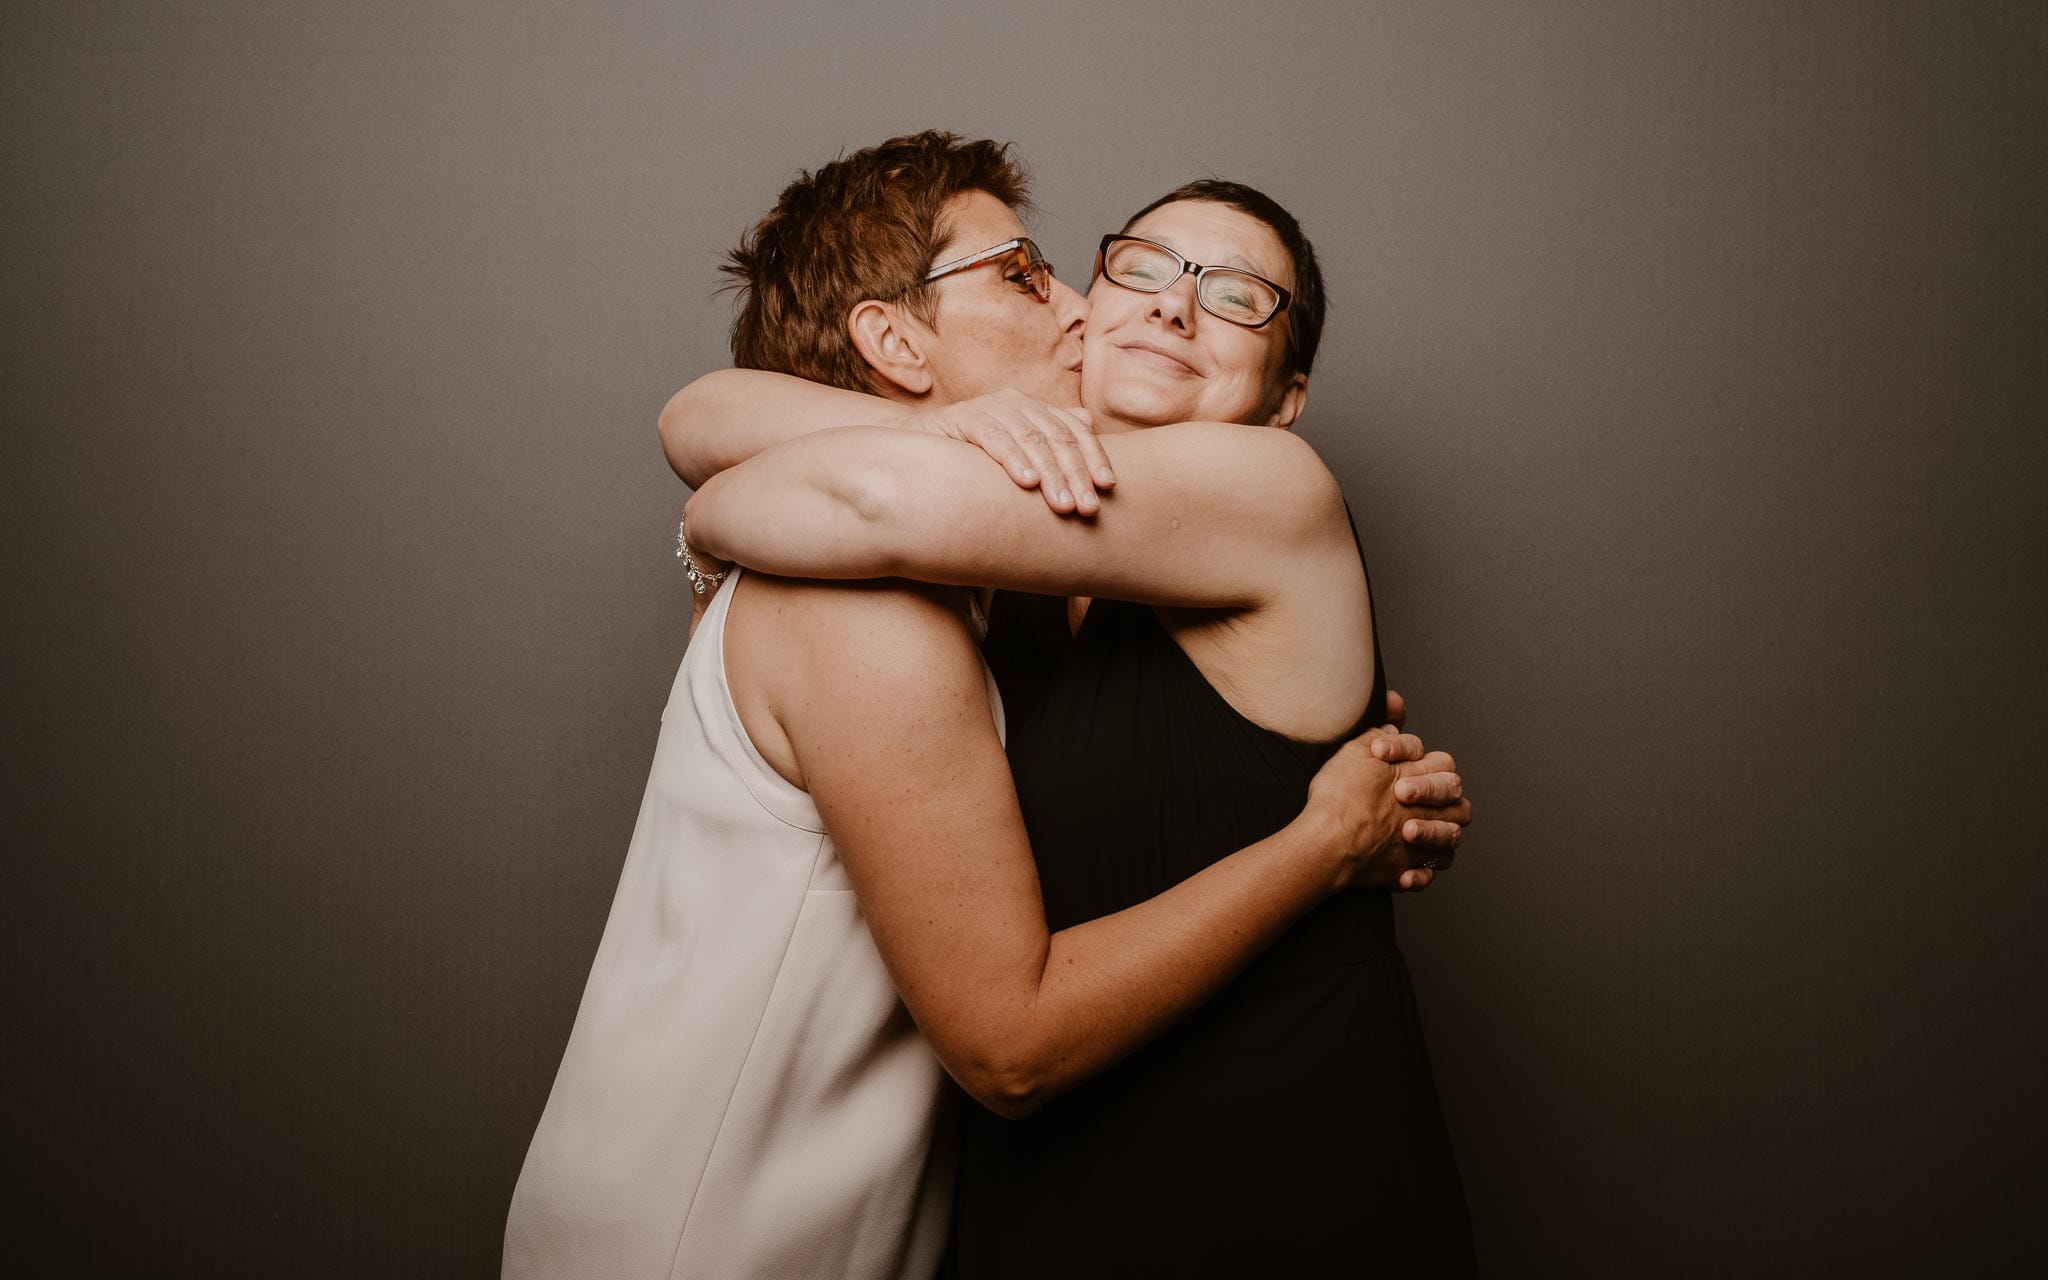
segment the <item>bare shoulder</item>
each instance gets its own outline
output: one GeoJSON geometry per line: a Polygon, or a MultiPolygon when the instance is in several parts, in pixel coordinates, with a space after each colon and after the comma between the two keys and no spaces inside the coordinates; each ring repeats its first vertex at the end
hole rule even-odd
{"type": "Polygon", "coordinates": [[[849,681],[896,690],[929,682],[940,674],[964,669],[978,675],[979,657],[972,633],[955,602],[957,590],[897,579],[862,581],[825,581],[750,574],[746,582],[756,589],[754,609],[758,629],[774,633],[770,644],[784,660],[782,673],[775,683],[791,691],[831,688],[850,694],[849,681]]]}
{"type": "MultiPolygon", "coordinates": [[[[1231,537],[1222,555],[1232,556],[1259,585],[1254,606],[1235,610],[1160,609],[1160,616],[1175,640],[1217,691],[1253,722],[1300,740],[1326,741],[1354,723],[1370,699],[1374,655],[1371,603],[1340,485],[1314,448],[1295,434],[1273,428],[1213,423],[1190,423],[1150,429],[1154,447],[1194,459],[1209,482],[1232,485],[1231,537]]],[[[1123,459],[1112,456],[1123,483],[1130,484],[1123,459]]]]}
{"type": "Polygon", "coordinates": [[[770,766],[794,785],[810,790],[804,760],[807,746],[852,740],[884,723],[906,718],[968,720],[987,716],[986,688],[973,635],[943,588],[896,580],[831,582],[749,573],[735,585],[723,656],[731,695],[746,731],[770,766]]]}
{"type": "Polygon", "coordinates": [[[1337,480],[1314,447],[1294,432],[1265,426],[1199,421],[1169,425],[1104,437],[1104,446],[1121,472],[1135,463],[1140,473],[1158,468],[1194,473],[1238,490],[1246,499],[1267,509],[1275,523],[1304,528],[1343,523],[1344,499],[1337,480]]]}

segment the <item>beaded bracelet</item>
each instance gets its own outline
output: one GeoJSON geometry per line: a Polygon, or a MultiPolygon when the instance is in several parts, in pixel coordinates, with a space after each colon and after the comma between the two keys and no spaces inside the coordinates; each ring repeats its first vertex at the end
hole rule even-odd
{"type": "Polygon", "coordinates": [[[687,514],[686,509],[679,526],[676,542],[676,556],[683,560],[687,578],[696,594],[701,595],[716,591],[729,574],[730,570],[715,573],[705,570],[691,554],[687,544],[687,514]]]}

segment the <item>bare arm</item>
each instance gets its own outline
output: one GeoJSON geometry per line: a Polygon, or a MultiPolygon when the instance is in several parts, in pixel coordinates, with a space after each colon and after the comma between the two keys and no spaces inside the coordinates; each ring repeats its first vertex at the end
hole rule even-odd
{"type": "Polygon", "coordinates": [[[766,371],[727,369],[702,376],[674,395],[659,416],[659,429],[666,458],[679,477],[693,487],[775,445],[839,426],[878,425],[906,428],[974,444],[999,463],[1018,488],[1039,490],[1044,503],[1057,513],[1095,513],[1098,489],[1111,489],[1116,481],[1084,409],[1055,410],[1017,392],[1002,392],[957,404],[913,408],[897,402],[766,371]]]}
{"type": "Polygon", "coordinates": [[[938,583],[1104,596],[1153,604],[1218,607],[1261,605],[1327,558],[1339,558],[1344,574],[1355,573],[1355,557],[1337,483],[1309,446],[1289,433],[1262,427],[1192,422],[1102,438],[1119,482],[1092,520],[1046,520],[1042,504],[1021,493],[975,448],[925,435],[858,427],[822,432],[778,446],[704,484],[687,507],[692,546],[769,573],[845,579],[897,576],[938,583]]]}
{"type": "Polygon", "coordinates": [[[814,624],[839,642],[809,645],[805,662],[783,663],[775,714],[860,898],[862,908],[903,1000],[947,1068],[980,1102],[1005,1115],[1020,1115],[1107,1067],[1208,997],[1314,904],[1346,885],[1395,882],[1409,864],[1398,834],[1406,819],[1463,821],[1468,816],[1445,756],[1395,767],[1380,763],[1361,740],[1344,748],[1311,788],[1309,808],[1288,827],[1142,904],[1058,933],[1048,932],[1035,870],[1002,747],[989,714],[978,655],[963,624],[929,591],[878,585],[847,591],[799,585],[814,624]],[[1425,783],[1445,808],[1407,808],[1391,800],[1396,776],[1407,791],[1425,783]]]}
{"type": "Polygon", "coordinates": [[[859,424],[892,425],[911,412],[906,406],[875,396],[814,383],[781,374],[756,370],[724,369],[699,377],[676,393],[660,413],[659,431],[665,455],[675,473],[692,488],[700,487],[707,479],[778,443],[829,428],[859,424]]]}

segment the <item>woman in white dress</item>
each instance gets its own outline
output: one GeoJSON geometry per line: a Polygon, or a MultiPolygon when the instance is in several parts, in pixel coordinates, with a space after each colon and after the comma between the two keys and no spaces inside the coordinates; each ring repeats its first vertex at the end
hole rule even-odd
{"type": "MultiPolygon", "coordinates": [[[[1451,845],[1468,814],[1448,759],[1399,734],[1362,738],[1330,761],[1295,822],[1143,904],[1057,933],[1049,931],[1001,748],[1001,711],[957,593],[902,584],[815,585],[735,573],[713,592],[666,707],[649,786],[576,1026],[515,1195],[504,1249],[506,1276],[928,1276],[937,1263],[947,1193],[939,1100],[942,1069],[987,1107],[1018,1115],[1111,1064],[1213,993],[1302,913],[1345,887],[1427,882],[1415,862],[1451,845]]],[[[1022,181],[994,145],[921,134],[847,157],[795,184],[750,239],[751,307],[800,280],[815,321],[808,329],[782,307],[775,337],[808,351],[856,330],[863,316],[909,331],[915,293],[944,308],[956,345],[929,349],[946,376],[907,399],[926,407],[1013,385],[1054,397],[1074,394],[1079,300],[1052,282],[1014,219],[1022,181]],[[848,236],[903,252],[818,258],[848,236]],[[869,226],[876,216],[917,233],[892,241],[869,226]]]]}

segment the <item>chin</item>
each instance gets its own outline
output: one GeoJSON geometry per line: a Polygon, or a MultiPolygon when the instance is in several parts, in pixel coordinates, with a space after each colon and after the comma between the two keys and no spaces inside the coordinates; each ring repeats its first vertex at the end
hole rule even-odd
{"type": "Polygon", "coordinates": [[[1159,426],[1190,420],[1192,408],[1175,398],[1146,394],[1136,388],[1121,388],[1105,397],[1105,407],[1113,416],[1135,427],[1159,426]]]}
{"type": "Polygon", "coordinates": [[[1189,420],[1193,409],[1188,397],[1145,376],[1148,370],[1119,371],[1115,376],[1101,378],[1092,398],[1087,395],[1090,388],[1083,383],[1084,401],[1092,410],[1104,413],[1130,426],[1137,427],[1164,425],[1189,420]]]}

